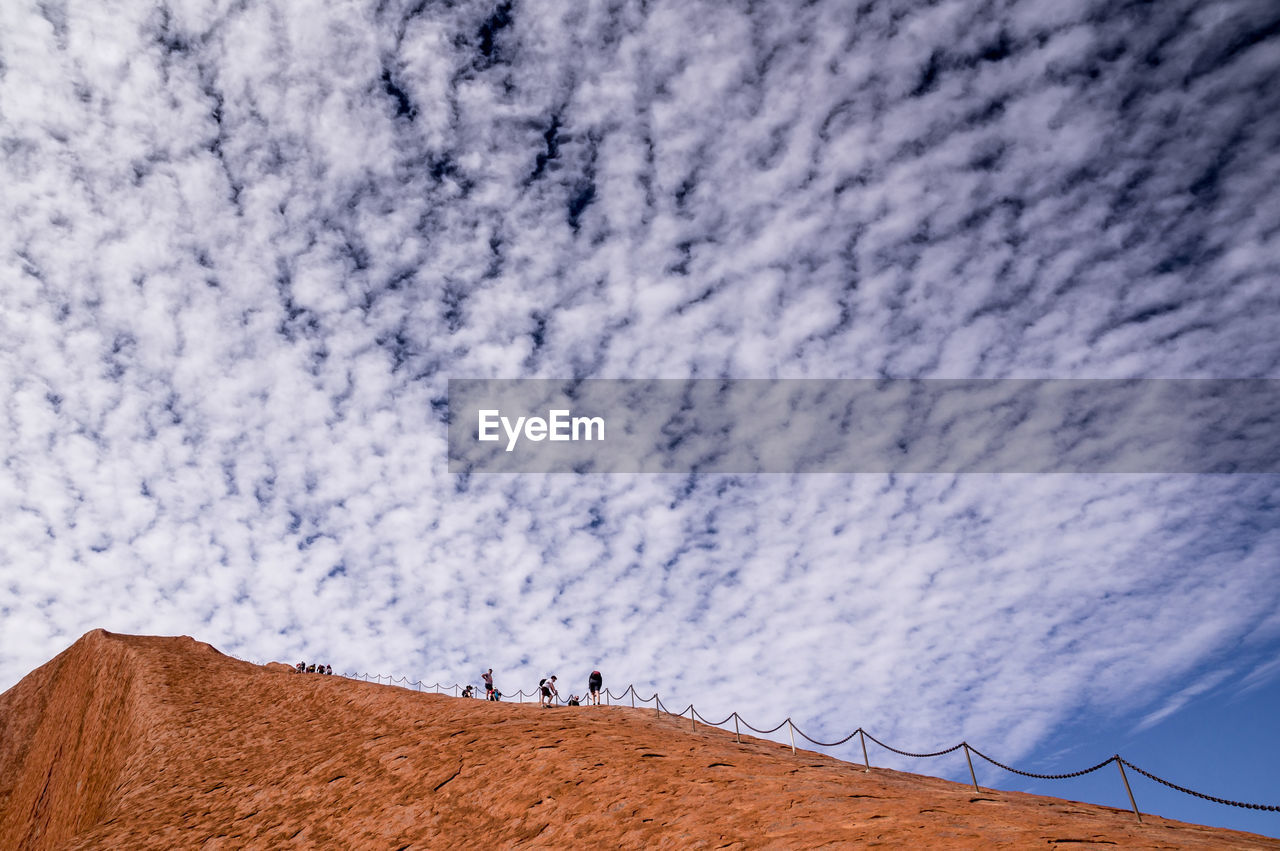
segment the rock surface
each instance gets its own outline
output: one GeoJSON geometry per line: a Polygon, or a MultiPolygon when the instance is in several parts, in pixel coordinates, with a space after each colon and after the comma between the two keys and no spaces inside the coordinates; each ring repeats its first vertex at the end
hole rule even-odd
{"type": "Polygon", "coordinates": [[[94,630],[0,697],[0,848],[223,848],[297,846],[396,849],[446,847],[472,841],[487,847],[548,846],[587,840],[596,847],[693,848],[898,846],[964,848],[1012,848],[1107,845],[1137,848],[1280,848],[1275,839],[1149,817],[1140,825],[1125,811],[1017,793],[985,791],[929,777],[853,765],[745,736],[739,745],[731,733],[628,707],[556,708],[467,700],[241,662],[192,639],[128,636],[94,630]]]}

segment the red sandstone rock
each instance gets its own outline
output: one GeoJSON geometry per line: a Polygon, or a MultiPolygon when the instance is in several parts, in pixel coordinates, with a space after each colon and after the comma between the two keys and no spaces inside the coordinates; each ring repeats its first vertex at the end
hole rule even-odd
{"type": "Polygon", "coordinates": [[[459,699],[331,677],[290,673],[285,665],[257,666],[226,657],[194,639],[124,636],[95,630],[0,697],[0,848],[224,848],[297,846],[389,849],[442,848],[473,841],[484,847],[546,846],[585,841],[596,847],[695,848],[898,846],[964,848],[1022,848],[1111,844],[1139,848],[1280,848],[1278,840],[1147,816],[1142,825],[1125,811],[1017,793],[984,791],[929,777],[857,766],[753,738],[736,744],[732,734],[642,710],[618,707],[554,708],[459,699]]]}

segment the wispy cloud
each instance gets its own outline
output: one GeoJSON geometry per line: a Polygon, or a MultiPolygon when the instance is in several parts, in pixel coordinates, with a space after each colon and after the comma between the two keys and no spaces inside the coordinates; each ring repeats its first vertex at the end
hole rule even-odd
{"type": "Polygon", "coordinates": [[[1148,728],[1171,716],[1194,698],[1206,693],[1230,678],[1232,670],[1219,670],[1210,672],[1168,698],[1160,708],[1144,716],[1134,728],[1134,733],[1148,728]]]}

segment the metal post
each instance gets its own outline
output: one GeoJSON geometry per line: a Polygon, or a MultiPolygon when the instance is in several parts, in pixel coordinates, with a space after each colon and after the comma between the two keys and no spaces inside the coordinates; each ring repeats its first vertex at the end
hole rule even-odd
{"type": "Polygon", "coordinates": [[[696,732],[696,722],[695,711],[693,706],[691,703],[690,707],[691,729],[694,732],[696,732]]]}
{"type": "Polygon", "coordinates": [[[736,711],[733,716],[735,725],[735,738],[737,743],[741,744],[739,725],[739,719],[736,711]]]}
{"type": "Polygon", "coordinates": [[[455,683],[455,697],[459,696],[460,692],[460,688],[459,684],[455,683]]]}
{"type": "Polygon", "coordinates": [[[635,694],[633,684],[629,688],[631,699],[631,707],[635,709],[635,694]]]}
{"type": "Polygon", "coordinates": [[[858,731],[864,756],[864,773],[869,771],[869,763],[865,741],[865,734],[861,727],[858,731]]]}
{"type": "Polygon", "coordinates": [[[1123,765],[1123,761],[1118,754],[1113,757],[1119,769],[1123,783],[1135,814],[1140,823],[1142,820],[1141,814],[1138,808],[1126,776],[1123,765]]]}
{"type": "Polygon", "coordinates": [[[970,754],[969,747],[965,741],[964,743],[962,743],[971,776],[972,782],[975,792],[980,792],[980,789],[977,783],[970,754]]]}
{"type": "Polygon", "coordinates": [[[796,749],[794,735],[794,726],[788,717],[787,722],[789,728],[791,747],[794,756],[796,753],[796,749]]]}
{"type": "Polygon", "coordinates": [[[655,698],[654,696],[655,704],[655,716],[660,718],[660,701],[659,696],[657,692],[655,692],[655,698]]]}

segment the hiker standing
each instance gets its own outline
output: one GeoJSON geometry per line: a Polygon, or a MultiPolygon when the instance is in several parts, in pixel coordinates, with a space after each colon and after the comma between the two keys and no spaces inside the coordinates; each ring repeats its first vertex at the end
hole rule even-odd
{"type": "Polygon", "coordinates": [[[494,695],[495,690],[493,680],[493,670],[491,667],[488,671],[482,674],[482,679],[484,683],[486,691],[486,699],[491,701],[496,699],[494,695]]]}
{"type": "Polygon", "coordinates": [[[540,681],[540,705],[545,708],[553,705],[554,699],[558,698],[558,692],[555,685],[556,677],[554,675],[540,681]]]}
{"type": "Polygon", "coordinates": [[[593,670],[589,677],[589,699],[592,704],[596,705],[600,705],[600,694],[602,687],[602,674],[597,670],[593,670]]]}

